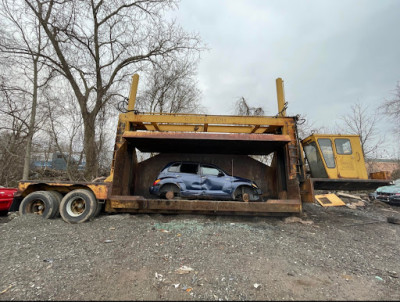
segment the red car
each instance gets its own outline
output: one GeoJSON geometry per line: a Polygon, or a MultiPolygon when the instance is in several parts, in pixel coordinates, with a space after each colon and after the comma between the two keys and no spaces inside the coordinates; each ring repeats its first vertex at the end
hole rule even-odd
{"type": "Polygon", "coordinates": [[[0,187],[0,216],[8,215],[7,214],[11,205],[13,201],[14,195],[17,190],[16,188],[8,188],[0,187]]]}

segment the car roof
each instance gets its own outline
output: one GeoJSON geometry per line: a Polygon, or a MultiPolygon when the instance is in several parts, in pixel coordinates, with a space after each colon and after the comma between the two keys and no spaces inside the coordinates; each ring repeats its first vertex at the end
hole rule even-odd
{"type": "Polygon", "coordinates": [[[165,167],[170,166],[177,163],[183,163],[196,164],[200,164],[207,165],[216,166],[216,165],[209,163],[197,161],[175,161],[168,163],[165,167]]]}
{"type": "Polygon", "coordinates": [[[180,164],[184,163],[185,164],[194,164],[209,165],[217,168],[220,169],[222,169],[213,164],[204,162],[196,161],[186,161],[182,160],[184,161],[173,161],[168,163],[163,169],[164,170],[175,164],[179,163],[180,164]]]}

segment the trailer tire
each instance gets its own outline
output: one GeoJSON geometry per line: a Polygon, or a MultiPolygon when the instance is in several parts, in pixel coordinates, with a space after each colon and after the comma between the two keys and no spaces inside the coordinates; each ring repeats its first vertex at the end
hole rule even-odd
{"type": "Polygon", "coordinates": [[[97,201],[97,209],[93,217],[93,218],[98,216],[101,212],[104,204],[104,202],[101,202],[97,201]]]}
{"type": "Polygon", "coordinates": [[[52,195],[45,191],[36,191],[38,192],[33,192],[26,196],[22,201],[19,207],[19,211],[20,215],[23,215],[32,213],[40,215],[46,219],[50,219],[54,217],[56,211],[55,208],[56,204],[53,201],[52,195]]]}
{"type": "Polygon", "coordinates": [[[54,217],[58,217],[60,216],[60,212],[59,210],[62,198],[63,198],[63,195],[56,191],[52,190],[50,191],[46,191],[51,194],[53,198],[53,200],[56,206],[55,205],[56,210],[54,216],[54,217]]]}
{"type": "Polygon", "coordinates": [[[60,213],[63,220],[68,223],[82,223],[94,218],[99,206],[96,198],[92,192],[88,190],[84,189],[77,189],[70,192],[64,196],[61,202],[60,207],[60,213]]]}

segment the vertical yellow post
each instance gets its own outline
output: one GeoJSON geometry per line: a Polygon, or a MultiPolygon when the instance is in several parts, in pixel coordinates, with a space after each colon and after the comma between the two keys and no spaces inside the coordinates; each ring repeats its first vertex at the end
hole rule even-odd
{"type": "Polygon", "coordinates": [[[286,116],[286,110],[284,110],[285,104],[285,99],[284,95],[283,82],[282,78],[277,78],[276,81],[277,94],[278,104],[278,108],[279,116],[286,116]]]}
{"type": "Polygon", "coordinates": [[[138,86],[139,76],[138,74],[134,74],[132,77],[131,89],[130,90],[128,106],[127,110],[129,111],[133,111],[135,107],[136,98],[138,86]]]}

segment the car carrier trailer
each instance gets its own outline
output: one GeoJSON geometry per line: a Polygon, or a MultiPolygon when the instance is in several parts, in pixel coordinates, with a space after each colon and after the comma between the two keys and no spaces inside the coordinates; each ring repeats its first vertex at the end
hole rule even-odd
{"type": "MultiPolygon", "coordinates": [[[[358,139],[351,136],[340,136],[341,139],[348,139],[351,145],[352,153],[339,160],[335,148],[331,148],[335,167],[327,161],[325,147],[321,147],[319,138],[314,136],[301,142],[298,137],[297,126],[298,117],[286,117],[282,78],[277,78],[278,112],[277,116],[244,116],[150,113],[138,113],[135,109],[135,104],[139,77],[136,73],[132,78],[132,83],[126,112],[119,115],[114,151],[110,175],[102,182],[87,183],[83,182],[20,181],[12,209],[19,209],[21,214],[34,213],[41,215],[45,218],[52,218],[60,214],[67,223],[79,223],[92,219],[102,211],[109,213],[127,212],[132,213],[185,213],[231,215],[248,215],[261,216],[288,213],[300,213],[302,209],[302,202],[314,202],[314,190],[322,187],[348,190],[364,188],[372,189],[390,182],[387,180],[370,180],[366,174],[364,160],[358,139]],[[153,198],[149,193],[148,189],[162,167],[169,162],[178,160],[199,161],[217,165],[226,171],[236,175],[255,180],[263,192],[262,200],[253,202],[211,200],[167,199],[153,198]],[[137,151],[158,154],[140,163],[137,158],[137,151]],[[271,155],[272,159],[269,166],[253,158],[254,155],[271,155]],[[310,177],[306,170],[306,158],[312,170],[321,172],[317,178],[310,177]],[[340,173],[347,169],[355,169],[362,172],[344,178],[340,173]],[[304,157],[303,146],[309,150],[313,145],[315,159],[309,151],[307,158],[304,157]],[[332,173],[333,168],[337,174],[332,173]]],[[[331,140],[333,146],[338,136],[325,136],[324,139],[331,140]]]]}

